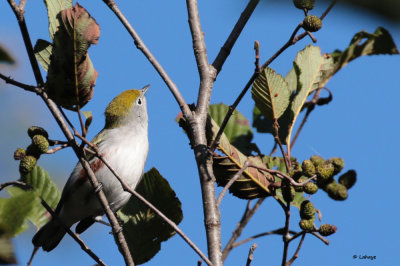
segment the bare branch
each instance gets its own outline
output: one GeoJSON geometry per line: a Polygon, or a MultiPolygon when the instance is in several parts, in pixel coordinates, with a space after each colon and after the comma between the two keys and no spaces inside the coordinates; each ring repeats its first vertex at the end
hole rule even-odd
{"type": "Polygon", "coordinates": [[[248,167],[252,167],[257,169],[261,171],[264,171],[277,176],[282,179],[285,179],[289,181],[291,185],[295,186],[296,187],[301,187],[308,183],[312,180],[316,179],[317,176],[315,175],[302,182],[297,182],[291,177],[277,170],[260,167],[251,163],[250,163],[248,167]]]}
{"type": "Polygon", "coordinates": [[[250,162],[247,160],[246,160],[242,167],[229,181],[225,186],[221,192],[217,200],[217,205],[219,206],[223,198],[228,190],[233,184],[236,180],[240,178],[240,177],[247,168],[250,162]]]}
{"type": "Polygon", "coordinates": [[[223,261],[225,261],[230,252],[234,247],[235,246],[233,246],[235,242],[240,236],[243,230],[261,205],[265,199],[266,198],[260,198],[253,207],[254,208],[250,208],[250,202],[252,201],[248,201],[248,203],[241,219],[232,233],[232,235],[228,242],[224,248],[222,253],[222,257],[223,261]]]}
{"type": "Polygon", "coordinates": [[[307,233],[303,232],[301,239],[296,250],[294,255],[293,256],[286,264],[286,266],[290,266],[299,256],[299,252],[301,248],[305,238],[306,234],[307,233]]]}
{"type": "Polygon", "coordinates": [[[289,231],[290,221],[290,215],[291,217],[290,210],[290,202],[287,202],[285,208],[284,207],[285,219],[285,225],[284,230],[282,236],[283,236],[282,239],[284,243],[282,259],[282,261],[281,265],[283,266],[286,264],[288,249],[289,249],[290,237],[289,231]]]}
{"type": "Polygon", "coordinates": [[[257,248],[257,244],[255,242],[251,247],[249,251],[248,257],[247,259],[246,266],[250,266],[251,263],[253,259],[253,255],[256,248],[257,248]]]}
{"type": "Polygon", "coordinates": [[[0,73],[0,78],[4,80],[5,82],[13,85],[23,89],[27,91],[33,92],[37,93],[39,89],[40,91],[41,89],[34,86],[28,85],[17,81],[0,73]]]}
{"type": "Polygon", "coordinates": [[[222,67],[229,55],[232,49],[241,33],[248,21],[255,9],[259,2],[259,0],[250,0],[249,2],[241,14],[232,31],[222,47],[221,48],[213,63],[212,64],[217,71],[217,75],[221,71],[222,67]]]}
{"type": "MultiPolygon", "coordinates": [[[[271,235],[282,235],[284,231],[284,228],[281,228],[267,232],[262,233],[254,235],[243,240],[237,242],[233,244],[233,248],[235,248],[250,241],[260,237],[271,235]]],[[[295,231],[289,231],[289,233],[293,234],[297,234],[296,233],[295,231]]]]}
{"type": "Polygon", "coordinates": [[[324,244],[328,245],[330,244],[329,240],[328,240],[319,234],[315,232],[311,232],[312,236],[313,235],[322,241],[324,244]]]}
{"type": "Polygon", "coordinates": [[[119,9],[114,0],[103,0],[104,3],[111,9],[121,22],[133,39],[136,46],[144,55],[149,61],[153,66],[168,87],[176,100],[185,118],[189,118],[191,116],[191,112],[188,106],[176,85],[168,75],[164,69],[154,56],[146,46],[130,23],[119,9]]]}
{"type": "Polygon", "coordinates": [[[56,152],[68,147],[69,147],[69,144],[62,144],[62,145],[48,150],[46,153],[47,154],[52,154],[56,153],[56,152]]]}
{"type": "Polygon", "coordinates": [[[206,119],[206,114],[207,112],[211,94],[212,86],[216,76],[216,69],[211,65],[209,65],[204,37],[204,33],[202,32],[197,4],[197,0],[186,0],[188,15],[188,20],[192,38],[193,45],[193,49],[195,57],[200,78],[200,85],[196,109],[196,113],[201,115],[199,116],[200,120],[206,119]]]}

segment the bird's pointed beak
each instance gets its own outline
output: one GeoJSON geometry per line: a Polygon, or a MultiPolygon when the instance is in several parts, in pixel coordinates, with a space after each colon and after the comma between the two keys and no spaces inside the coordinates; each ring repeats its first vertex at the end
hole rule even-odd
{"type": "Polygon", "coordinates": [[[141,89],[142,95],[145,95],[150,86],[150,84],[149,84],[145,86],[141,89]]]}

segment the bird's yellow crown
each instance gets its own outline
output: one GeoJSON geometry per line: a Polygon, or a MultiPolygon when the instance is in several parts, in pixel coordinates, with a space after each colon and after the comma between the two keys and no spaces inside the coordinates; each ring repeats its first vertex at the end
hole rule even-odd
{"type": "Polygon", "coordinates": [[[105,111],[106,124],[105,127],[108,128],[112,128],[118,125],[121,120],[128,115],[136,100],[140,95],[140,90],[133,89],[124,91],[117,96],[110,102],[105,111]]]}

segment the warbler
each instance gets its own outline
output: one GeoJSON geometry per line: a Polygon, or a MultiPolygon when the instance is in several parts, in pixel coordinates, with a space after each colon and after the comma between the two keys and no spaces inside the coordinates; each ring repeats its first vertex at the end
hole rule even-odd
{"type": "MultiPolygon", "coordinates": [[[[98,148],[101,154],[128,185],[134,189],[142,177],[149,146],[148,141],[148,118],[145,94],[149,87],[149,84],[140,90],[128,90],[121,93],[111,101],[105,111],[105,127],[96,135],[92,141],[98,148]]],[[[103,209],[82,165],[78,163],[72,172],[63,190],[61,198],[56,208],[55,213],[68,228],[79,221],[75,231],[80,234],[93,224],[95,217],[105,214],[103,209]]],[[[98,158],[93,156],[89,161],[90,165],[104,192],[113,211],[117,211],[127,203],[132,194],[124,191],[121,184],[104,163],[98,158]]],[[[66,232],[61,224],[54,217],[41,228],[31,240],[35,247],[42,247],[46,251],[51,251],[59,244],[66,232]]]]}

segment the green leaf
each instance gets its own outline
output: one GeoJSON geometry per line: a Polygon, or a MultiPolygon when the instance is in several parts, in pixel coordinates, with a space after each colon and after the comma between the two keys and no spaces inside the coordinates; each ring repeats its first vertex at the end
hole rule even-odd
{"type": "Polygon", "coordinates": [[[50,60],[50,59],[52,52],[53,47],[51,43],[45,40],[39,39],[38,40],[35,45],[34,50],[35,56],[38,61],[44,70],[47,72],[51,61],[50,60]]]}
{"type": "MultiPolygon", "coordinates": [[[[32,187],[38,199],[42,198],[48,205],[54,209],[57,205],[59,201],[61,196],[61,192],[55,184],[51,179],[47,171],[39,166],[35,166],[35,167],[30,173],[21,176],[21,180],[32,187]]],[[[50,217],[47,213],[46,209],[42,205],[40,199],[37,204],[35,204],[33,211],[28,217],[31,222],[38,228],[42,227],[46,223],[47,223],[50,217]]]]}
{"type": "Polygon", "coordinates": [[[314,84],[312,90],[323,87],[329,81],[331,77],[350,62],[355,59],[364,55],[399,54],[399,52],[389,32],[385,29],[379,26],[373,34],[363,31],[362,31],[354,35],[348,47],[343,52],[337,49],[334,53],[324,55],[324,60],[319,77],[314,84]]]}
{"type": "MultiPolygon", "coordinates": [[[[239,150],[246,155],[250,155],[252,150],[250,144],[253,137],[253,133],[248,120],[239,111],[235,110],[234,111],[227,124],[224,130],[224,132],[229,141],[233,145],[239,150]]],[[[222,123],[229,109],[229,106],[222,104],[216,104],[210,105],[209,113],[213,120],[220,126],[222,123]]]]}
{"type": "Polygon", "coordinates": [[[46,87],[49,97],[53,99],[57,104],[67,109],[76,110],[78,104],[81,108],[92,98],[94,86],[98,75],[97,71],[95,70],[87,52],[91,44],[97,44],[100,34],[100,29],[97,23],[84,8],[77,4],[73,7],[61,11],[57,17],[59,21],[59,26],[57,31],[54,36],[54,40],[51,60],[48,71],[46,87]]]}
{"type": "MultiPolygon", "coordinates": [[[[129,247],[132,252],[135,264],[142,264],[148,261],[157,254],[161,247],[161,242],[166,241],[174,235],[175,231],[156,214],[139,200],[132,195],[129,201],[117,214],[119,218],[123,223],[123,231],[129,247]]],[[[142,180],[135,190],[154,205],[170,219],[177,224],[181,222],[183,215],[181,208],[181,203],[167,181],[161,175],[155,168],[153,168],[145,173],[142,180]]]]}
{"type": "Polygon", "coordinates": [[[14,251],[13,245],[11,239],[7,234],[1,227],[0,230],[0,263],[1,265],[5,264],[9,265],[10,264],[15,264],[17,263],[14,251]]]}
{"type": "Polygon", "coordinates": [[[0,226],[9,236],[13,237],[25,231],[28,227],[26,221],[32,213],[35,205],[39,203],[40,205],[40,201],[33,191],[25,191],[17,187],[10,187],[6,189],[11,195],[11,197],[6,199],[4,198],[0,198],[0,226]]]}
{"type": "Polygon", "coordinates": [[[304,49],[298,53],[295,60],[293,64],[297,77],[297,87],[295,95],[293,100],[291,104],[291,117],[289,124],[280,124],[281,127],[288,127],[288,134],[286,138],[286,144],[290,144],[291,134],[295,122],[311,90],[314,83],[318,77],[321,66],[323,62],[323,58],[319,47],[309,45],[304,49]]]}
{"type": "Polygon", "coordinates": [[[63,10],[68,8],[72,8],[72,0],[44,0],[47,9],[49,22],[49,32],[51,39],[54,39],[54,36],[59,26],[59,22],[57,18],[57,15],[63,10]]]}
{"type": "Polygon", "coordinates": [[[11,64],[15,63],[14,59],[13,59],[7,51],[1,46],[0,47],[0,62],[10,63],[11,64]]]}
{"type": "Polygon", "coordinates": [[[253,84],[252,91],[252,96],[257,106],[263,115],[268,119],[272,121],[281,117],[284,112],[288,106],[291,93],[288,88],[288,84],[287,83],[282,76],[278,74],[273,70],[267,66],[259,75],[253,84]]]}

